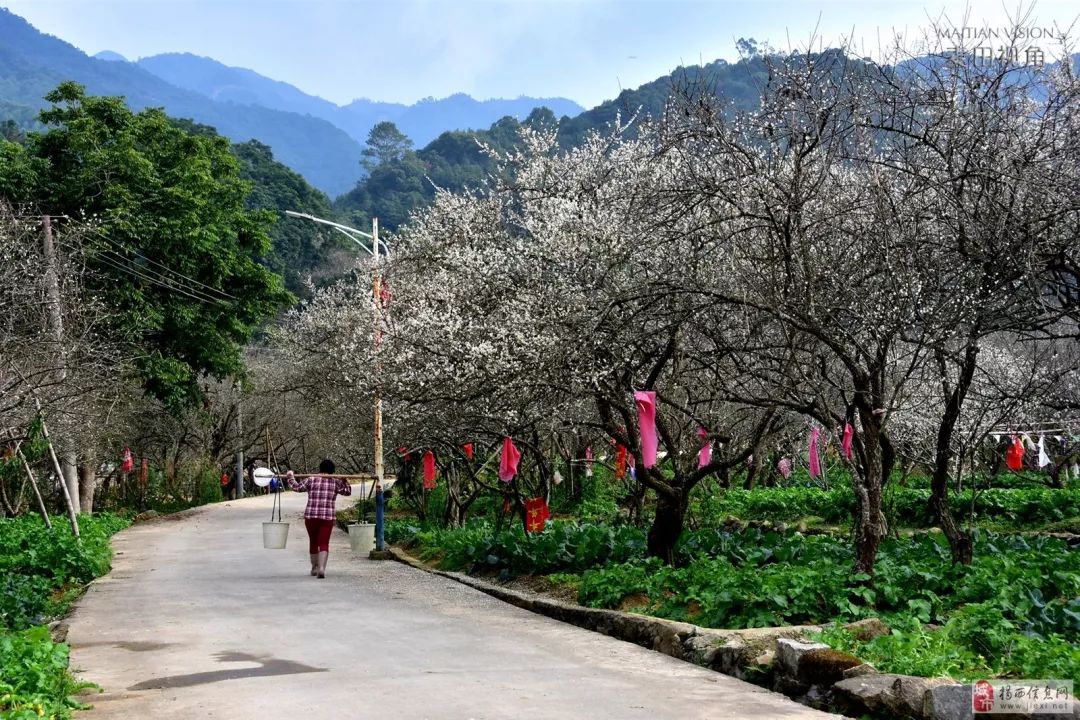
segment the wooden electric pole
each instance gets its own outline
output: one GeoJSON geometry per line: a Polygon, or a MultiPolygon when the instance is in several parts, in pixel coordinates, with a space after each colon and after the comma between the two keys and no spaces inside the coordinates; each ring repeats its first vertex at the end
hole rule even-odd
{"type": "MultiPolygon", "coordinates": [[[[50,215],[43,215],[42,220],[43,233],[42,247],[45,264],[45,278],[50,330],[55,347],[56,359],[56,379],[59,385],[67,380],[66,354],[63,343],[64,334],[56,251],[54,243],[51,219],[50,215]]],[[[62,449],[60,456],[60,482],[65,484],[76,514],[81,512],[76,456],[71,449],[62,449]]]]}

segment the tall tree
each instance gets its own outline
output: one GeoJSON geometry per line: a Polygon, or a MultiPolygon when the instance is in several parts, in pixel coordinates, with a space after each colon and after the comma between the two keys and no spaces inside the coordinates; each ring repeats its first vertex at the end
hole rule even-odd
{"type": "Polygon", "coordinates": [[[393,122],[384,121],[375,125],[369,132],[365,148],[362,153],[361,164],[369,173],[381,165],[388,165],[400,162],[412,151],[412,141],[399,130],[393,122]]]}
{"type": "MultiPolygon", "coordinates": [[[[0,189],[10,201],[32,204],[41,214],[89,220],[89,259],[101,279],[95,289],[116,312],[114,332],[136,347],[136,368],[147,391],[172,407],[190,404],[200,397],[198,379],[203,373],[219,377],[243,375],[241,348],[261,322],[290,299],[279,278],[256,261],[268,252],[270,214],[245,208],[250,186],[240,178],[238,164],[225,138],[186,134],[158,109],[133,113],[119,97],[88,97],[80,85],[68,81],[47,96],[52,106],[40,114],[49,130],[29,136],[24,150],[7,144],[2,152],[15,160],[0,167],[0,189]]],[[[63,244],[63,219],[58,227],[63,244]]]]}

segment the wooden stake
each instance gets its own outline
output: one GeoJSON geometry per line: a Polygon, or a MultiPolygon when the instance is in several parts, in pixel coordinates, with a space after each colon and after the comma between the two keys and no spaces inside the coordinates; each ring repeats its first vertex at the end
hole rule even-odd
{"type": "Polygon", "coordinates": [[[25,456],[19,448],[16,451],[22,463],[37,501],[43,519],[48,529],[52,531],[53,527],[37,483],[31,468],[25,456]]]}
{"type": "Polygon", "coordinates": [[[79,527],[77,517],[69,490],[65,481],[61,466],[50,438],[43,414],[42,417],[42,432],[47,444],[48,450],[58,477],[65,501],[73,534],[76,539],[80,537],[79,527]]]}

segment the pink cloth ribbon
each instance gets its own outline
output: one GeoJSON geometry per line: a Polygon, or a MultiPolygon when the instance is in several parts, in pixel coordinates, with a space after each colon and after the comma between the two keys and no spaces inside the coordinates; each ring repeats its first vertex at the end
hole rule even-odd
{"type": "Polygon", "coordinates": [[[508,483],[516,476],[521,455],[510,437],[504,437],[499,472],[499,479],[504,482],[508,483]]]}
{"type": "Polygon", "coordinates": [[[702,443],[701,447],[698,454],[699,468],[704,467],[711,463],[712,452],[712,448],[711,444],[708,440],[708,431],[703,427],[699,426],[697,430],[697,434],[702,443]]]}
{"type": "Polygon", "coordinates": [[[820,477],[821,473],[820,461],[818,455],[818,440],[821,428],[815,427],[811,431],[809,446],[809,473],[812,478],[816,478],[820,477]]]}
{"type": "Polygon", "coordinates": [[[634,395],[637,408],[641,447],[641,460],[644,468],[650,468],[656,466],[658,441],[656,426],[656,393],[652,391],[636,391],[634,395]]]}
{"type": "Polygon", "coordinates": [[[843,456],[846,460],[851,461],[853,457],[852,443],[853,439],[853,426],[849,423],[845,423],[842,440],[842,452],[843,456]]]}

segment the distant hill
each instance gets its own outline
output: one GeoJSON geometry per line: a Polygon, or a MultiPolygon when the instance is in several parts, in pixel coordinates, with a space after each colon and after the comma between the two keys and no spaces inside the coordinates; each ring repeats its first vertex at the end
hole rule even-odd
{"type": "MultiPolygon", "coordinates": [[[[616,98],[572,117],[565,115],[560,119],[550,110],[537,108],[521,121],[514,117],[502,117],[485,130],[446,132],[419,150],[407,153],[401,160],[377,167],[351,190],[335,199],[334,210],[358,226],[367,226],[372,216],[379,216],[381,227],[393,231],[406,222],[413,211],[431,202],[437,187],[455,191],[478,187],[495,169],[491,158],[481,150],[481,143],[503,152],[518,146],[518,132],[522,124],[546,127],[558,126],[559,143],[565,147],[576,145],[591,131],[608,127],[620,113],[624,121],[635,115],[656,117],[663,111],[673,93],[683,88],[706,88],[729,99],[736,108],[749,109],[758,105],[761,89],[769,78],[764,58],[752,57],[737,63],[719,61],[700,67],[678,68],[668,75],[634,89],[625,90],[616,98]]],[[[467,99],[458,101],[467,106],[467,99]]]]}
{"type": "Polygon", "coordinates": [[[222,134],[237,142],[256,139],[271,147],[276,158],[301,174],[317,187],[331,194],[338,194],[354,186],[360,174],[361,144],[339,128],[321,118],[257,106],[214,101],[199,93],[173,85],[133,63],[92,58],[66,42],[38,31],[23,19],[0,8],[0,119],[9,118],[28,123],[44,104],[43,96],[64,80],[73,80],[86,86],[91,94],[124,96],[131,107],[138,109],[151,106],[162,107],[172,116],[191,119],[214,127],[222,134]]]}
{"type": "Polygon", "coordinates": [[[769,76],[764,57],[756,55],[733,63],[719,60],[700,66],[679,67],[667,75],[633,89],[625,89],[615,98],[573,117],[562,117],[559,129],[559,143],[566,147],[578,144],[589,131],[609,125],[620,115],[625,122],[634,114],[656,117],[661,113],[675,90],[682,87],[706,88],[727,98],[736,108],[749,109],[757,106],[761,92],[769,76]]]}
{"type": "Polygon", "coordinates": [[[128,62],[127,58],[120,54],[112,51],[101,51],[92,56],[96,59],[117,62],[128,62]]]}
{"type": "Polygon", "coordinates": [[[503,116],[511,116],[521,120],[537,107],[546,106],[558,115],[576,115],[584,109],[566,98],[529,98],[476,100],[465,94],[456,94],[443,99],[427,98],[413,105],[358,99],[343,107],[322,98],[308,94],[287,83],[271,79],[249,69],[228,66],[210,58],[184,53],[167,53],[139,59],[137,65],[176,86],[192,90],[216,101],[253,105],[309,115],[329,121],[363,144],[366,140],[368,132],[376,123],[386,120],[392,121],[419,146],[425,145],[444,131],[485,128],[503,116]]]}
{"type": "Polygon", "coordinates": [[[393,121],[401,131],[412,139],[417,146],[423,146],[434,140],[445,131],[485,129],[503,117],[512,117],[520,121],[525,119],[535,108],[546,107],[558,117],[566,115],[573,116],[582,112],[583,108],[573,101],[563,98],[542,98],[520,97],[513,99],[476,100],[466,94],[458,93],[442,99],[426,98],[408,107],[396,118],[385,118],[393,121]]]}

